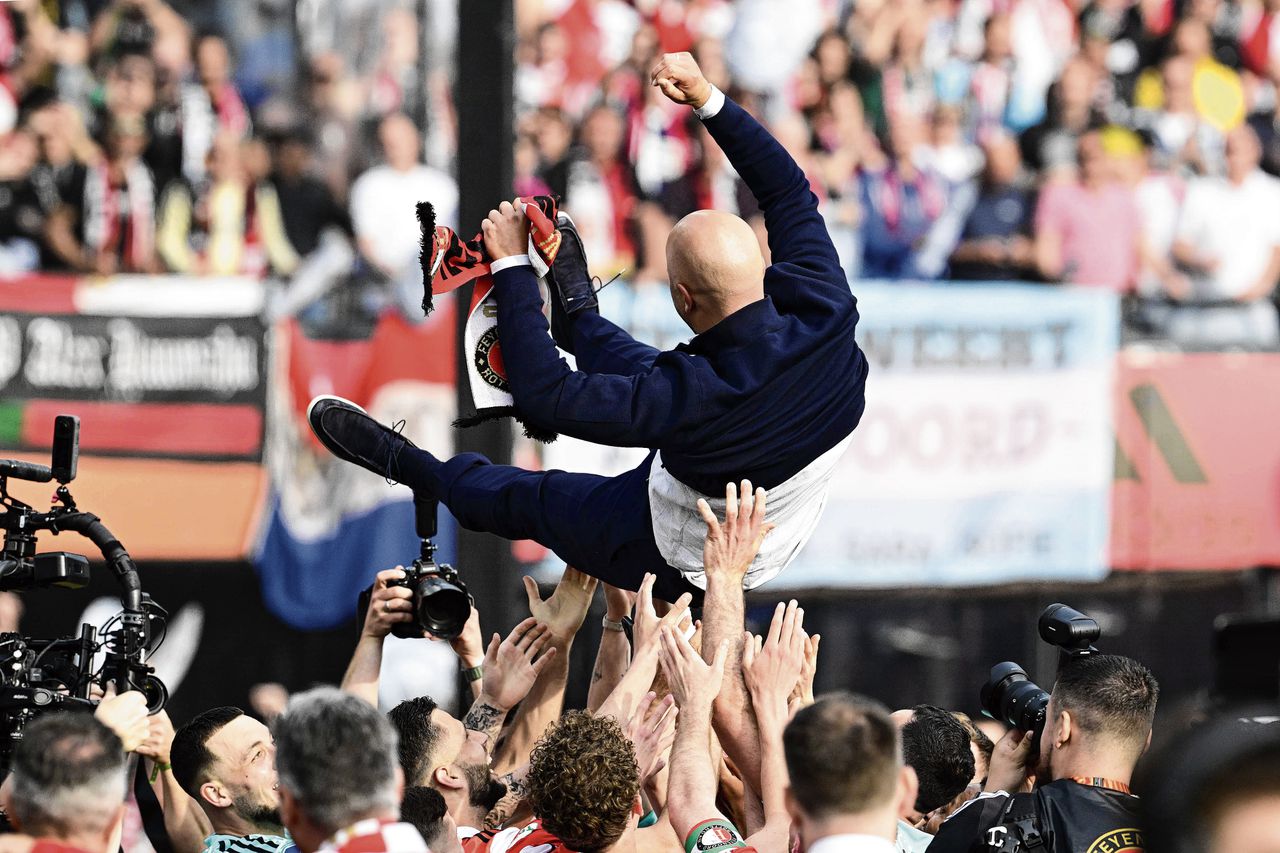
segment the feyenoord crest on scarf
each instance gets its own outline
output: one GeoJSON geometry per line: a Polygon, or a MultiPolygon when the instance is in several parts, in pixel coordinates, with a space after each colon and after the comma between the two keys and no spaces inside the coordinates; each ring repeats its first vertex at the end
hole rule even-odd
{"type": "MultiPolygon", "coordinates": [[[[516,407],[508,384],[497,326],[497,306],[487,253],[480,233],[465,242],[451,229],[436,225],[434,209],[430,203],[422,202],[416,206],[422,234],[421,264],[425,281],[423,307],[425,315],[433,310],[433,297],[450,292],[469,282],[475,283],[468,313],[464,337],[469,383],[477,412],[454,421],[456,426],[465,427],[506,416],[515,417],[529,437],[545,442],[555,440],[555,433],[533,427],[524,420],[516,407]]],[[[535,274],[541,279],[546,276],[560,246],[561,236],[555,225],[558,211],[556,200],[546,196],[518,198],[529,226],[528,255],[535,274]]]]}

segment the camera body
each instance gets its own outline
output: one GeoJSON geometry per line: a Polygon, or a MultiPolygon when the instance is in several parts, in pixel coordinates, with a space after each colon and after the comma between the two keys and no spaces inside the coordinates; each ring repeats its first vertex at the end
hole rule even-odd
{"type": "MultiPolygon", "coordinates": [[[[391,632],[394,636],[407,639],[423,638],[427,633],[438,639],[452,640],[461,634],[471,613],[471,599],[456,569],[449,564],[438,564],[433,560],[437,547],[432,540],[437,531],[436,524],[437,501],[419,496],[415,498],[415,527],[421,542],[420,556],[406,569],[403,579],[389,582],[388,586],[405,587],[412,591],[412,621],[395,623],[391,632]]],[[[362,591],[358,599],[358,617],[362,629],[373,590],[372,586],[362,591]]]]}
{"type": "Polygon", "coordinates": [[[412,622],[398,623],[391,629],[394,636],[405,638],[420,638],[426,633],[442,639],[453,639],[459,635],[469,616],[471,607],[470,598],[456,570],[449,564],[436,564],[429,555],[425,558],[419,558],[406,568],[404,577],[387,585],[409,588],[412,592],[412,611],[415,617],[412,622]]]}
{"type": "MultiPolygon", "coordinates": [[[[980,701],[984,714],[1031,735],[1033,754],[1038,753],[1040,740],[1045,724],[1049,693],[1032,681],[1025,669],[1015,662],[1005,661],[992,666],[988,680],[980,689],[980,701]]],[[[1097,649],[1091,644],[1101,637],[1101,630],[1096,620],[1064,604],[1056,603],[1043,610],[1038,621],[1039,635],[1043,641],[1060,649],[1059,666],[1071,659],[1096,653],[1097,649]]]]}

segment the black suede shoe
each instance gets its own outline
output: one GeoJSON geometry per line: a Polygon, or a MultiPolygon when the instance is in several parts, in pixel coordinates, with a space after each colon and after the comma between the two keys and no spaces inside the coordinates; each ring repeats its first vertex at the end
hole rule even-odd
{"type": "Polygon", "coordinates": [[[595,286],[589,273],[582,241],[571,218],[561,211],[557,219],[557,227],[561,234],[561,244],[551,268],[548,278],[556,297],[551,299],[551,333],[558,346],[568,352],[573,353],[572,324],[577,315],[585,311],[599,312],[595,286]]]}
{"type": "Polygon", "coordinates": [[[342,398],[330,395],[321,395],[314,398],[308,406],[307,419],[314,434],[329,451],[339,458],[357,465],[395,482],[400,482],[398,457],[403,448],[416,446],[394,430],[374,420],[362,408],[342,398]]]}

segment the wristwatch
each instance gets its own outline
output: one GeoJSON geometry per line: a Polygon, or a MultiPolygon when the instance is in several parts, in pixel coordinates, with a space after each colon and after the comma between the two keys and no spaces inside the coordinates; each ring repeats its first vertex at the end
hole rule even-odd
{"type": "Polygon", "coordinates": [[[476,666],[462,669],[462,673],[468,683],[479,681],[483,678],[483,665],[478,665],[476,666]]]}
{"type": "Polygon", "coordinates": [[[625,626],[623,621],[614,621],[609,619],[606,614],[602,619],[602,626],[606,631],[625,632],[625,626]]]}

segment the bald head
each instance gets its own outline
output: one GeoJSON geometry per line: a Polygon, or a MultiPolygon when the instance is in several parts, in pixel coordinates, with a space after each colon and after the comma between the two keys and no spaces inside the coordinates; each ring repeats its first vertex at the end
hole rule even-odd
{"type": "Polygon", "coordinates": [[[745,221],[734,215],[718,211],[702,210],[689,214],[677,223],[667,240],[666,255],[673,300],[680,315],[695,333],[700,333],[746,305],[763,298],[764,262],[756,235],[745,221]]]}

